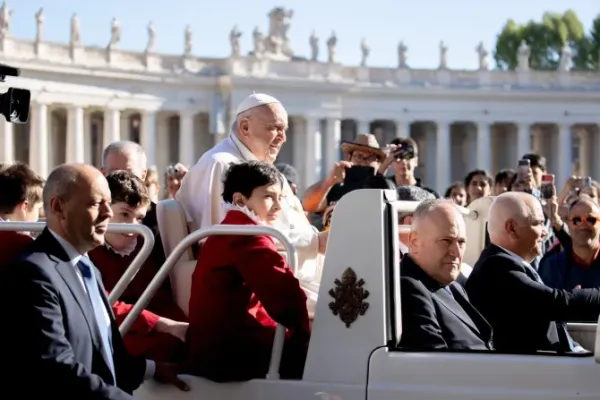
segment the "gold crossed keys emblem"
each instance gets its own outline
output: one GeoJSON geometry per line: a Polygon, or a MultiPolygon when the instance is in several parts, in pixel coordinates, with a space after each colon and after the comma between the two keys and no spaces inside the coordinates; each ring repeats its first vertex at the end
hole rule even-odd
{"type": "Polygon", "coordinates": [[[369,291],[363,288],[365,281],[358,278],[354,270],[349,267],[343,272],[341,280],[337,279],[334,282],[336,287],[329,290],[329,295],[335,299],[329,303],[329,307],[335,316],[339,314],[341,321],[343,321],[348,329],[352,323],[355,322],[359,315],[364,315],[369,307],[369,303],[364,301],[369,295],[369,291]]]}

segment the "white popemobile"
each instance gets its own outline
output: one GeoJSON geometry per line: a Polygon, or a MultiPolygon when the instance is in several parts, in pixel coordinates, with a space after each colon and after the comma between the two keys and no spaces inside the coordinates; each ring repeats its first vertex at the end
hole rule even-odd
{"type": "MultiPolygon", "coordinates": [[[[183,376],[193,390],[186,392],[148,380],[134,393],[137,399],[201,400],[306,399],[339,400],[505,400],[509,399],[532,400],[600,399],[600,335],[595,324],[569,324],[569,330],[575,339],[585,347],[594,351],[594,356],[561,356],[541,352],[535,355],[509,355],[490,352],[415,352],[396,347],[402,334],[400,301],[398,235],[397,212],[412,212],[418,203],[396,201],[396,191],[359,190],[346,195],[337,205],[334,211],[320,287],[314,289],[318,294],[311,337],[304,374],[301,380],[279,380],[278,369],[283,343],[281,326],[275,339],[269,375],[264,378],[240,383],[215,383],[199,377],[183,376]],[[362,211],[360,219],[354,218],[358,209],[362,211]]],[[[164,279],[170,278],[178,305],[186,311],[190,288],[190,278],[195,264],[189,246],[204,237],[216,234],[271,234],[286,244],[289,264],[295,267],[296,255],[292,245],[278,232],[268,227],[217,226],[189,234],[183,210],[176,200],[160,202],[157,210],[161,235],[168,259],[121,327],[121,332],[125,332],[164,279]]],[[[487,213],[492,198],[482,198],[462,210],[466,221],[468,241],[465,263],[473,265],[485,244],[487,213]]],[[[0,223],[1,230],[31,230],[33,224],[0,223]]],[[[141,256],[132,265],[123,278],[120,291],[141,265],[141,256]]],[[[124,230],[125,226],[115,225],[109,229],[124,230]]],[[[119,295],[113,290],[111,298],[119,295]]]]}

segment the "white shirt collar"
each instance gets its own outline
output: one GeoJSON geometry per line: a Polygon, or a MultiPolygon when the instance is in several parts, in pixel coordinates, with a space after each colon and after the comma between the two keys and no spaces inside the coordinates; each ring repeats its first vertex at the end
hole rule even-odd
{"type": "Polygon", "coordinates": [[[231,134],[230,137],[234,145],[240,153],[244,161],[257,161],[258,159],[250,150],[235,134],[231,134]]]}
{"type": "Polygon", "coordinates": [[[75,267],[83,255],[81,254],[66,240],[50,229],[48,230],[59,243],[67,254],[69,258],[69,262],[75,267]]]}
{"type": "Polygon", "coordinates": [[[106,248],[118,255],[122,257],[126,257],[130,255],[136,250],[138,242],[137,241],[137,236],[132,242],[130,245],[123,249],[119,250],[116,249],[109,244],[106,240],[105,243],[106,248]]]}

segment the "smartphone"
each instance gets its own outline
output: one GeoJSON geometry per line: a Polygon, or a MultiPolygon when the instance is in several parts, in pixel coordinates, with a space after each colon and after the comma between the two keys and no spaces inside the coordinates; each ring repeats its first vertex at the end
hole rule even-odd
{"type": "Polygon", "coordinates": [[[592,186],[592,181],[591,177],[588,176],[583,179],[582,188],[588,188],[592,186]]]}
{"type": "Polygon", "coordinates": [[[551,174],[543,174],[541,180],[541,184],[540,191],[542,199],[551,199],[555,194],[555,175],[551,174]]]}
{"type": "Polygon", "coordinates": [[[375,174],[375,168],[367,166],[353,166],[350,168],[346,169],[345,174],[343,185],[343,194],[346,194],[351,191],[359,189],[365,188],[366,184],[375,174]]]}
{"type": "Polygon", "coordinates": [[[518,161],[518,177],[517,181],[525,181],[530,171],[530,160],[526,159],[523,159],[518,161]]]}
{"type": "Polygon", "coordinates": [[[369,178],[375,175],[375,168],[367,166],[353,166],[345,170],[344,185],[350,185],[363,184],[367,182],[369,178]]]}

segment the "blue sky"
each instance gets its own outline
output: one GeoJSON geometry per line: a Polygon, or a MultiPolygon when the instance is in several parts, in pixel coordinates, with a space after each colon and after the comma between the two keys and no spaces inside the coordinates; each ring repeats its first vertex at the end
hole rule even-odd
{"type": "Polygon", "coordinates": [[[408,63],[411,67],[436,68],[439,62],[439,42],[443,39],[448,47],[448,64],[450,68],[476,68],[478,61],[475,48],[479,41],[483,41],[491,56],[496,36],[507,19],[512,18],[519,22],[540,18],[544,11],[562,12],[569,8],[574,9],[588,30],[593,18],[600,13],[600,0],[532,0],[528,1],[506,0],[489,3],[481,0],[368,0],[278,0],[223,0],[219,1],[169,0],[102,0],[98,1],[50,0],[7,0],[12,11],[11,35],[22,38],[33,38],[35,34],[35,14],[40,7],[44,8],[46,18],[44,39],[49,41],[68,42],[71,16],[75,11],[80,16],[82,41],[86,44],[104,46],[109,42],[111,18],[115,17],[121,22],[121,48],[144,51],[148,21],[153,20],[157,32],[156,51],[178,54],[183,52],[185,25],[191,25],[194,37],[194,54],[209,57],[224,57],[230,53],[229,32],[236,23],[243,34],[241,41],[242,53],[250,51],[252,46],[252,31],[257,24],[264,33],[268,30],[267,14],[274,6],[284,6],[295,11],[289,33],[292,49],[298,55],[310,56],[309,36],[314,29],[321,40],[320,58],[326,58],[325,42],[334,29],[338,38],[337,54],[340,62],[347,65],[358,65],[360,61],[360,42],[362,37],[366,38],[371,48],[369,65],[395,67],[397,63],[397,43],[402,39],[408,47],[408,63]]]}

